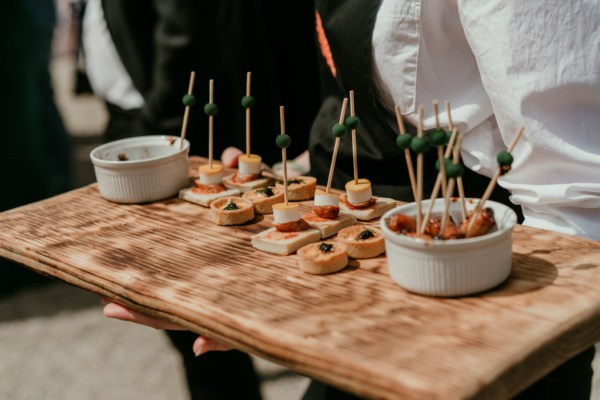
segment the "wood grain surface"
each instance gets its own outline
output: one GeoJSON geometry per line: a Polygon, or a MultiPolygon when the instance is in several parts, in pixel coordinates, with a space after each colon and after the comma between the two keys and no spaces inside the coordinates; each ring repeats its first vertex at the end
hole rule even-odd
{"type": "Polygon", "coordinates": [[[513,270],[507,283],[477,296],[443,299],[410,294],[395,284],[388,275],[385,257],[356,261],[340,273],[324,276],[310,276],[298,270],[296,256],[279,256],[257,251],[250,246],[250,236],[271,226],[271,216],[260,217],[241,227],[218,227],[210,221],[208,209],[175,198],[143,205],[118,205],[102,198],[96,184],[0,214],[0,255],[34,270],[177,323],[189,329],[367,397],[380,399],[505,399],[513,395],[573,355],[600,340],[600,242],[519,226],[514,231],[513,270]]]}

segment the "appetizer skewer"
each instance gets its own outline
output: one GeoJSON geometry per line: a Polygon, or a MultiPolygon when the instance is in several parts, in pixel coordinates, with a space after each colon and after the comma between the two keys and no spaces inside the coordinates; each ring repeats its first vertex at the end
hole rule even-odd
{"type": "MultiPolygon", "coordinates": [[[[458,176],[456,180],[461,204],[461,211],[463,220],[465,220],[467,217],[466,205],[464,188],[462,176],[458,176]]],[[[448,128],[450,132],[454,130],[454,126],[451,113],[450,101],[446,101],[445,106],[448,122],[448,128]]]]}
{"type": "Polygon", "coordinates": [[[191,71],[187,94],[183,96],[182,101],[185,107],[181,133],[180,146],[180,150],[183,146],[183,142],[185,138],[186,134],[189,117],[190,109],[195,103],[195,98],[192,93],[193,93],[193,89],[195,78],[195,71],[191,71]]]}
{"type": "Polygon", "coordinates": [[[224,169],[220,163],[213,162],[213,133],[214,127],[213,120],[218,111],[218,107],[214,102],[214,82],[211,78],[209,81],[209,101],[204,107],[204,111],[209,120],[208,129],[209,142],[208,147],[208,163],[198,167],[199,180],[195,180],[195,187],[182,189],[179,193],[179,197],[184,200],[204,206],[209,207],[211,203],[217,199],[225,197],[237,196],[240,192],[236,189],[228,189],[223,185],[224,169]]]}
{"type": "Polygon", "coordinates": [[[204,111],[208,118],[208,135],[209,139],[208,148],[208,164],[199,167],[199,174],[200,184],[205,185],[222,185],[224,169],[223,169],[222,165],[213,165],[213,142],[214,116],[218,113],[218,108],[214,101],[214,80],[210,79],[209,82],[209,102],[204,107],[204,111]]]}
{"type": "Polygon", "coordinates": [[[377,198],[372,195],[372,190],[371,183],[368,179],[358,178],[357,156],[356,135],[356,130],[360,124],[359,118],[355,115],[354,106],[354,92],[350,90],[350,103],[351,115],[346,120],[345,124],[352,132],[352,142],[354,169],[354,179],[345,184],[346,194],[340,196],[340,208],[344,213],[353,215],[360,220],[369,220],[379,217],[388,210],[394,207],[396,203],[395,200],[387,198],[377,198]]]}
{"type": "Polygon", "coordinates": [[[407,166],[411,187],[414,200],[417,195],[416,180],[412,160],[410,153],[410,144],[413,136],[406,134],[405,127],[401,113],[400,107],[396,105],[395,109],[398,127],[399,127],[399,135],[396,139],[396,143],[399,148],[403,149],[407,166]]]}
{"type": "Polygon", "coordinates": [[[326,189],[325,193],[330,193],[331,186],[336,162],[339,149],[339,145],[342,137],[346,134],[347,128],[344,124],[344,119],[348,102],[348,98],[344,98],[340,114],[339,122],[333,126],[332,131],[333,135],[336,137],[334,145],[328,178],[326,189]]]}
{"type": "Polygon", "coordinates": [[[311,212],[303,217],[309,224],[312,228],[319,229],[323,238],[331,236],[338,232],[341,229],[354,224],[356,220],[352,215],[344,214],[340,214],[339,199],[337,195],[330,192],[331,185],[338,151],[341,138],[347,131],[347,127],[343,124],[347,106],[348,99],[344,98],[340,115],[339,122],[332,127],[332,134],[336,137],[332,157],[326,190],[317,190],[314,197],[314,205],[311,212]]]}
{"type": "Polygon", "coordinates": [[[238,172],[224,179],[225,185],[230,188],[236,188],[243,192],[262,187],[268,186],[271,180],[262,176],[261,164],[262,160],[261,156],[251,153],[250,148],[251,141],[250,128],[250,109],[254,106],[255,102],[254,98],[250,95],[251,79],[251,73],[247,72],[246,95],[242,98],[241,105],[245,108],[246,118],[246,154],[241,154],[238,158],[238,172]]]}
{"type": "Polygon", "coordinates": [[[469,237],[473,236],[473,229],[475,222],[478,218],[479,214],[482,210],[485,203],[490,197],[500,175],[502,175],[510,170],[513,159],[511,154],[522,135],[525,127],[520,127],[512,141],[507,151],[503,151],[498,154],[497,159],[499,166],[487,187],[484,194],[478,203],[473,213],[469,217],[469,221],[470,221],[466,230],[466,236],[469,237]]]}
{"type": "MultiPolygon", "coordinates": [[[[440,190],[442,178],[441,173],[438,173],[431,195],[428,207],[423,219],[420,229],[421,231],[425,231],[425,227],[428,222],[431,215],[432,209],[433,211],[434,202],[438,195],[440,190]]],[[[452,149],[457,136],[457,130],[454,128],[452,131],[444,156],[444,164],[446,163],[446,159],[448,159],[452,153],[452,149]]]]}
{"type": "Polygon", "coordinates": [[[453,150],[453,162],[447,164],[447,173],[450,178],[444,200],[443,214],[441,218],[437,217],[424,221],[424,229],[421,233],[416,230],[416,216],[401,214],[395,214],[389,217],[385,222],[391,230],[400,234],[421,238],[426,240],[435,239],[449,239],[470,238],[485,235],[496,225],[493,208],[484,208],[486,202],[489,198],[497,182],[499,176],[509,171],[513,161],[512,153],[523,132],[522,126],[513,139],[507,151],[501,151],[497,157],[499,167],[490,182],[485,192],[470,215],[462,220],[460,227],[449,218],[449,205],[455,183],[462,174],[464,170],[460,162],[460,150],[462,135],[458,138],[453,150]]]}
{"type": "Polygon", "coordinates": [[[250,71],[247,72],[246,89],[246,95],[242,99],[242,105],[245,109],[246,119],[246,156],[251,156],[250,147],[251,143],[250,139],[251,135],[250,132],[251,122],[250,124],[251,118],[251,109],[254,104],[254,99],[251,95],[251,73],[250,71]]]}
{"type": "MultiPolygon", "coordinates": [[[[423,124],[423,120],[424,110],[423,106],[419,106],[418,111],[418,115],[417,136],[411,140],[411,148],[417,155],[417,195],[415,199],[417,210],[416,223],[417,221],[417,227],[421,227],[422,215],[421,203],[423,195],[423,166],[424,160],[423,155],[429,148],[429,141],[424,137],[423,124]]],[[[423,232],[421,228],[418,232],[419,233],[423,232]]]]}
{"type": "Polygon", "coordinates": [[[286,255],[292,253],[307,244],[318,241],[321,237],[319,230],[311,229],[307,222],[301,217],[299,203],[289,203],[287,191],[288,190],[287,171],[286,160],[287,162],[287,148],[291,143],[291,138],[285,132],[285,122],[284,107],[280,106],[280,120],[281,132],[276,139],[276,143],[282,150],[284,202],[272,205],[274,227],[255,235],[251,236],[251,243],[257,249],[273,253],[286,255]]]}
{"type": "Polygon", "coordinates": [[[432,103],[435,119],[435,128],[430,134],[431,142],[437,149],[438,160],[439,166],[439,173],[441,176],[441,183],[442,193],[446,193],[447,181],[445,162],[443,146],[446,144],[446,132],[441,129],[439,122],[439,108],[438,101],[434,100],[432,103]]]}
{"type": "Polygon", "coordinates": [[[287,168],[287,153],[286,148],[291,144],[291,140],[289,136],[285,134],[285,118],[284,107],[280,105],[280,136],[276,140],[277,145],[282,149],[283,178],[284,192],[284,200],[286,207],[288,204],[288,191],[287,168]]]}
{"type": "Polygon", "coordinates": [[[450,198],[453,193],[456,180],[463,174],[464,170],[460,162],[460,150],[462,142],[462,134],[459,134],[453,150],[453,159],[451,164],[448,164],[449,169],[448,174],[449,180],[446,191],[444,195],[444,210],[441,223],[440,232],[441,235],[445,235],[449,219],[449,214],[450,198]]]}
{"type": "Polygon", "coordinates": [[[350,116],[346,119],[346,124],[351,130],[352,140],[353,160],[354,182],[355,185],[358,185],[358,170],[357,153],[356,130],[360,124],[360,120],[356,117],[355,112],[354,91],[352,89],[349,93],[350,97],[350,116]]]}
{"type": "MultiPolygon", "coordinates": [[[[282,181],[277,180],[276,185],[277,188],[281,189],[285,188],[284,192],[286,197],[285,202],[289,200],[296,201],[300,201],[312,199],[315,195],[317,181],[316,178],[309,176],[298,176],[291,179],[287,179],[287,157],[285,148],[282,148],[283,172],[284,176],[282,181]]],[[[283,105],[280,109],[281,117],[280,115],[281,131],[284,132],[285,124],[283,110],[283,105]]]]}

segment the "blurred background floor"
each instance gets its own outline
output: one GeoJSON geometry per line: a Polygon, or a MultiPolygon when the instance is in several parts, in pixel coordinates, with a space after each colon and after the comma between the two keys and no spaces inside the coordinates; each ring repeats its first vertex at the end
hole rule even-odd
{"type": "MultiPolygon", "coordinates": [[[[0,298],[0,399],[15,400],[72,400],[105,399],[184,400],[188,398],[183,369],[178,353],[172,348],[166,336],[160,331],[104,318],[97,296],[59,282],[53,282],[48,284],[38,285],[11,295],[0,298]]],[[[308,384],[308,379],[264,360],[255,357],[255,365],[260,373],[263,395],[266,400],[299,399],[308,384]]]]}

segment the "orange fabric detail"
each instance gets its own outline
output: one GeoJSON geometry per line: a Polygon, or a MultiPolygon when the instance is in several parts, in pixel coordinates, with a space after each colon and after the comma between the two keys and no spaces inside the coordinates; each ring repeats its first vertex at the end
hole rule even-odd
{"type": "Polygon", "coordinates": [[[320,15],[318,11],[316,11],[316,29],[318,41],[320,48],[322,54],[328,65],[333,77],[336,77],[336,69],[330,48],[322,23],[320,15]]]}

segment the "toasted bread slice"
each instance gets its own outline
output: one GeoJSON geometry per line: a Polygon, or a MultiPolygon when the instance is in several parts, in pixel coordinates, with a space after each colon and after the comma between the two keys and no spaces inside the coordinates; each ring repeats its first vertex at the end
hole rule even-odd
{"type": "Polygon", "coordinates": [[[253,247],[260,250],[276,254],[287,255],[294,252],[307,244],[319,241],[321,237],[320,232],[316,229],[312,229],[296,232],[279,232],[273,227],[251,237],[251,243],[253,247]]]}
{"type": "Polygon", "coordinates": [[[238,197],[229,197],[227,198],[221,198],[212,202],[210,206],[212,213],[212,221],[218,225],[240,225],[252,220],[254,217],[254,208],[252,202],[238,197]],[[235,204],[235,208],[228,206],[232,203],[235,204]]]}
{"type": "MultiPolygon", "coordinates": [[[[297,176],[299,177],[289,178],[288,181],[288,199],[294,201],[299,201],[312,199],[314,196],[316,188],[316,178],[308,176],[297,176]]],[[[277,181],[276,187],[282,191],[284,190],[284,186],[283,181],[277,181]]]]}
{"type": "Polygon", "coordinates": [[[232,178],[236,175],[234,174],[223,178],[223,184],[228,188],[232,189],[236,189],[243,193],[247,192],[251,190],[263,187],[269,186],[272,182],[271,178],[262,177],[247,182],[239,183],[233,182],[232,178]]]}
{"type": "Polygon", "coordinates": [[[262,188],[254,189],[244,193],[242,197],[251,201],[254,205],[255,214],[263,215],[265,214],[273,214],[273,205],[284,201],[284,195],[282,191],[274,187],[266,187],[262,188]]]}
{"type": "Polygon", "coordinates": [[[348,207],[347,199],[345,195],[340,195],[340,208],[342,213],[353,215],[356,219],[366,221],[381,217],[385,212],[395,207],[397,203],[394,199],[379,197],[373,197],[374,201],[373,204],[363,209],[352,209],[348,207]]]}
{"type": "Polygon", "coordinates": [[[232,197],[240,195],[240,191],[236,189],[232,189],[226,190],[222,192],[216,193],[199,193],[193,190],[196,187],[183,188],[179,193],[179,198],[202,206],[209,207],[211,203],[217,199],[225,197],[232,197]]]}
{"type": "Polygon", "coordinates": [[[329,242],[318,242],[309,244],[298,250],[297,255],[298,255],[299,267],[305,273],[320,275],[334,273],[346,267],[348,263],[348,256],[344,244],[329,242]]]}
{"type": "Polygon", "coordinates": [[[355,224],[356,220],[354,216],[347,214],[340,214],[334,219],[328,219],[322,218],[318,216],[311,212],[312,213],[307,214],[302,217],[312,228],[318,229],[321,233],[322,238],[326,238],[331,236],[335,234],[340,230],[355,224]]]}
{"type": "Polygon", "coordinates": [[[340,230],[335,240],[345,245],[349,256],[356,259],[373,258],[385,252],[385,243],[383,235],[378,229],[371,227],[366,227],[362,225],[354,225],[340,230]]]}

